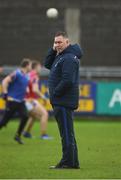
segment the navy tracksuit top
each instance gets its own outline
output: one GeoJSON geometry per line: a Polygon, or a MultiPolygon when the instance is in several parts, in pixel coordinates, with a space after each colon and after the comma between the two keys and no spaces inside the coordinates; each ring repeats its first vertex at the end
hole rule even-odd
{"type": "Polygon", "coordinates": [[[50,101],[53,106],[62,106],[73,109],[77,109],[78,105],[79,95],[79,72],[80,60],[83,54],[82,50],[79,45],[75,44],[76,45],[69,45],[64,51],[57,55],[57,52],[52,49],[50,49],[46,58],[44,64],[47,69],[50,69],[50,73],[48,83],[49,87],[50,101]]]}

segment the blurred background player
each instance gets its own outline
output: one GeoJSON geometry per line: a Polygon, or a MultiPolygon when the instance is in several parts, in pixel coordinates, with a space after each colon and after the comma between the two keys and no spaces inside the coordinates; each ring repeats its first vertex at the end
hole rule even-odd
{"type": "Polygon", "coordinates": [[[4,100],[6,100],[6,107],[5,112],[1,121],[0,122],[0,129],[1,129],[6,126],[9,121],[17,111],[18,115],[19,113],[20,120],[21,120],[17,131],[14,139],[20,144],[24,144],[23,143],[21,139],[21,135],[28,119],[28,115],[25,104],[24,99],[29,81],[28,73],[31,69],[31,61],[28,59],[24,59],[21,64],[21,68],[16,70],[16,71],[9,75],[4,79],[2,83],[3,95],[4,100]]]}
{"type": "Polygon", "coordinates": [[[46,131],[47,131],[48,116],[48,112],[47,111],[43,105],[39,103],[38,98],[39,97],[45,99],[46,97],[40,92],[39,85],[39,75],[41,70],[41,66],[40,62],[36,61],[33,61],[32,64],[32,70],[29,74],[30,81],[29,82],[29,86],[27,90],[26,99],[26,106],[28,110],[30,117],[28,121],[27,125],[23,134],[25,138],[30,138],[32,137],[31,132],[32,128],[34,124],[35,119],[39,119],[40,121],[40,130],[41,128],[40,137],[42,139],[50,139],[52,138],[48,136],[46,131]]]}

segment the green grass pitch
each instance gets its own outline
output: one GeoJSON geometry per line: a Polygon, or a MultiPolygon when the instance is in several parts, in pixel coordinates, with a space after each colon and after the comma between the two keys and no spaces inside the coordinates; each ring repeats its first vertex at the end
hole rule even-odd
{"type": "Polygon", "coordinates": [[[121,178],[121,122],[110,121],[110,122],[86,120],[86,119],[80,122],[78,121],[75,122],[75,129],[79,152],[79,158],[81,166],[81,170],[53,170],[49,169],[49,166],[54,165],[60,160],[61,154],[61,147],[59,135],[57,127],[55,121],[49,122],[48,129],[49,134],[55,138],[49,141],[39,139],[39,123],[35,123],[33,130],[33,134],[36,137],[32,139],[24,139],[26,145],[19,145],[15,142],[13,140],[14,133],[17,127],[18,123],[17,121],[13,121],[9,123],[7,128],[1,130],[0,133],[0,179],[9,178],[14,179],[18,178],[22,178],[27,179],[27,178],[42,179],[46,178],[57,179],[63,179],[70,178],[76,179],[99,178],[105,178],[109,179],[114,178],[121,178]]]}

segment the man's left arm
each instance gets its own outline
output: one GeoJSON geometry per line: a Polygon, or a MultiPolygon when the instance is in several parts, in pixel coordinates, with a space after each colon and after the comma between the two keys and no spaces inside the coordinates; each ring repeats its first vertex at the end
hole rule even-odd
{"type": "Polygon", "coordinates": [[[47,99],[46,98],[40,91],[39,86],[39,79],[35,80],[32,84],[34,93],[38,95],[36,96],[38,96],[43,99],[47,99]]]}
{"type": "Polygon", "coordinates": [[[65,59],[63,63],[62,70],[62,78],[60,82],[55,89],[54,95],[57,96],[61,96],[67,92],[73,85],[73,82],[74,84],[76,78],[77,78],[78,69],[79,67],[78,68],[79,64],[73,59],[65,59]]]}

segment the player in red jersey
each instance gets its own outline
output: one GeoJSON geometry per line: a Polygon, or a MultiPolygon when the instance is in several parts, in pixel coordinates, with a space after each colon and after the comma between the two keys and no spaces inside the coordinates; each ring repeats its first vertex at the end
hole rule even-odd
{"type": "Polygon", "coordinates": [[[25,97],[26,102],[26,106],[30,115],[30,117],[27,124],[26,128],[23,134],[24,136],[25,137],[30,138],[32,137],[31,132],[35,119],[39,119],[40,120],[41,134],[40,138],[45,139],[50,139],[46,132],[47,128],[48,118],[48,113],[47,111],[42,104],[39,103],[38,98],[38,97],[42,98],[46,99],[45,98],[41,93],[39,89],[39,74],[41,70],[41,66],[39,62],[37,61],[33,61],[32,64],[32,70],[29,74],[30,81],[27,90],[26,99],[25,97]]]}

